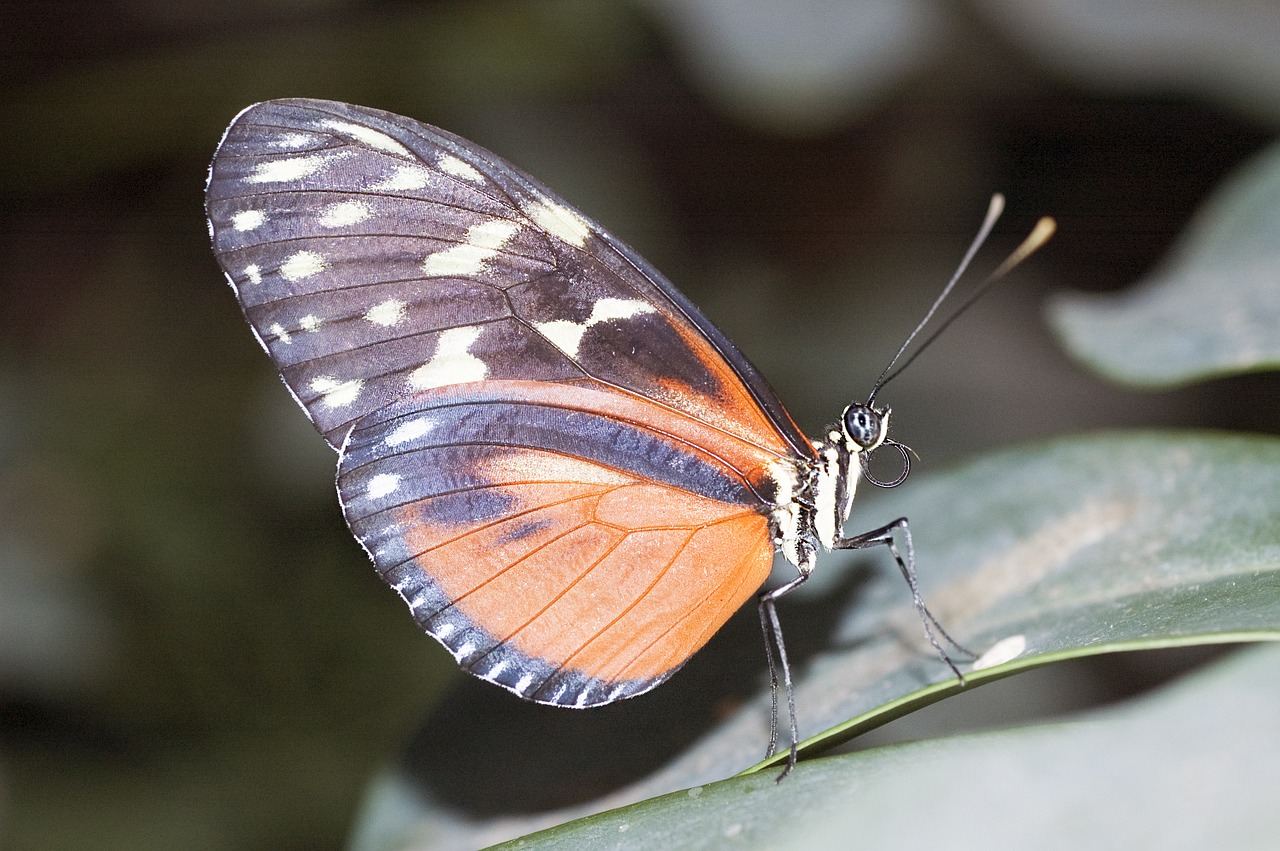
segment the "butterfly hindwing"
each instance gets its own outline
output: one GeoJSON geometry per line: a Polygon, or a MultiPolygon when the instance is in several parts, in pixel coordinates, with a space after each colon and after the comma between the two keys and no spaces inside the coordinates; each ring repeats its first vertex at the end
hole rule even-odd
{"type": "Polygon", "coordinates": [[[758,510],[759,450],[744,441],[721,441],[717,454],[697,448],[713,431],[705,425],[650,402],[589,387],[562,387],[534,382],[488,382],[447,387],[407,398],[360,421],[342,449],[338,487],[347,519],[386,579],[408,602],[418,623],[445,644],[466,669],[534,701],[581,706],[601,704],[650,689],[679,668],[764,581],[773,562],[768,523],[758,510]]]}
{"type": "Polygon", "coordinates": [[[354,421],[407,395],[454,383],[484,380],[601,382],[701,417],[776,454],[811,451],[772,391],[731,343],[650,265],[538,182],[496,156],[450,133],[388,113],[326,101],[288,100],[260,103],[242,113],[229,128],[210,169],[207,205],[216,254],[252,325],[300,403],[335,449],[354,421]]]}

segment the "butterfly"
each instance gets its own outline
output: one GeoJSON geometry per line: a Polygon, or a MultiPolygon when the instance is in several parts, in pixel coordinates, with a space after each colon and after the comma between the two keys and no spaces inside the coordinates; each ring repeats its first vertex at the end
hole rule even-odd
{"type": "Polygon", "coordinates": [[[275,362],[287,388],[338,456],[337,488],[343,517],[385,581],[406,601],[418,625],[447,648],[461,667],[530,701],[566,707],[594,707],[644,693],[670,677],[766,582],[777,550],[798,570],[794,580],[758,596],[775,704],[769,755],[777,744],[778,668],[789,700],[792,765],[797,736],[790,670],[774,603],[809,577],[820,551],[887,546],[908,579],[921,616],[928,614],[915,587],[913,549],[906,518],[849,538],[842,533],[860,477],[891,487],[906,477],[910,455],[888,436],[890,408],[852,402],[818,440],[805,437],[756,367],[686,297],[638,254],[539,182],[491,152],[446,131],[386,112],[331,101],[290,99],[261,102],[242,111],[227,128],[208,173],[206,208],[214,252],[259,343],[275,362]],[[872,478],[865,459],[881,446],[898,448],[903,473],[889,483],[872,478]]]}

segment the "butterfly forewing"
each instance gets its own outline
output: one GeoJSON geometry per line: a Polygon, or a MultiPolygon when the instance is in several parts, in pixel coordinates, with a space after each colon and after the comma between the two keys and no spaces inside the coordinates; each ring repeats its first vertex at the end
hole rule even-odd
{"type": "Polygon", "coordinates": [[[753,367],[682,295],[630,250],[540,184],[494,155],[444,131],[391,114],[332,102],[296,100],[261,103],[243,112],[229,129],[211,167],[207,204],[216,253],[256,333],[318,428],[335,448],[354,421],[408,393],[475,380],[600,381],[704,418],[777,454],[810,451],[802,436],[753,367]]]}
{"type": "Polygon", "coordinates": [[[765,579],[773,556],[769,517],[778,488],[776,464],[805,464],[814,452],[754,368],[683,296],[637,255],[540,184],[494,155],[449,133],[388,113],[324,101],[290,100],[261,103],[241,113],[228,130],[210,169],[207,206],[215,252],[249,322],[315,426],[339,453],[339,493],[346,519],[386,580],[408,601],[416,620],[472,672],[536,701],[581,706],[607,702],[652,688],[679,667],[765,579]]]}

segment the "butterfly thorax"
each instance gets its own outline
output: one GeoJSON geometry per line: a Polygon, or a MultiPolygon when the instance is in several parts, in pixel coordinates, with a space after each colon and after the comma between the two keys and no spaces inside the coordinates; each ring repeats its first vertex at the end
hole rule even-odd
{"type": "Polygon", "coordinates": [[[846,408],[839,423],[825,429],[822,438],[811,439],[815,457],[803,460],[788,459],[775,462],[768,470],[776,485],[776,500],[770,518],[775,547],[803,574],[813,569],[818,548],[831,549],[840,537],[851,508],[862,466],[863,453],[870,453],[880,446],[887,437],[889,409],[878,409],[856,402],[846,408]]]}

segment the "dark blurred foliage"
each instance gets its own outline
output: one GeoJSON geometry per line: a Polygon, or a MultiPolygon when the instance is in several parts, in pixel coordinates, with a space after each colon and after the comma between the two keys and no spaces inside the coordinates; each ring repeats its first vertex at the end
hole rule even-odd
{"type": "MultiPolygon", "coordinates": [[[[990,265],[1044,213],[1058,217],[1059,236],[887,391],[899,438],[920,452],[922,473],[954,456],[1020,440],[1116,425],[1220,425],[1275,431],[1274,380],[1258,375],[1155,396],[1110,388],[1067,361],[1044,331],[1036,305],[1052,289],[1117,290],[1155,265],[1211,187],[1273,134],[1262,114],[1169,87],[1100,89],[1052,71],[987,16],[956,6],[932,52],[858,103],[808,124],[773,125],[710,96],[662,3],[498,2],[381,3],[322,0],[217,3],[72,0],[0,6],[3,94],[0,152],[0,841],[12,848],[321,848],[341,845],[369,779],[399,753],[458,676],[446,654],[417,630],[344,529],[332,493],[333,458],[290,402],[247,330],[209,252],[201,207],[202,176],[223,127],[243,105],[274,96],[344,99],[437,123],[493,148],[556,187],[663,268],[765,371],[804,427],[814,431],[866,388],[957,261],[993,190],[1007,193],[1011,209],[988,248],[990,265]]],[[[537,787],[545,804],[599,791],[528,741],[484,735],[544,712],[488,687],[447,704],[412,749],[458,797],[457,770],[531,778],[493,786],[473,812],[493,813],[513,786],[537,787]]],[[[662,696],[632,702],[611,737],[653,736],[650,763],[759,685],[761,656],[750,612],[662,696]]],[[[797,648],[818,640],[825,620],[797,616],[797,648]]]]}

